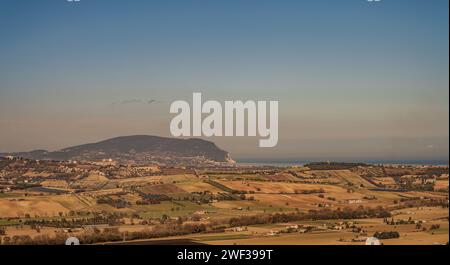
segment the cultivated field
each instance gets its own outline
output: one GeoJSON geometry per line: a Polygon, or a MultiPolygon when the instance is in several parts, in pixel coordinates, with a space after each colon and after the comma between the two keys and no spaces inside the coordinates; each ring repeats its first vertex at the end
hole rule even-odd
{"type": "Polygon", "coordinates": [[[26,167],[27,163],[15,163],[0,170],[2,189],[0,193],[0,242],[19,244],[36,240],[42,243],[55,244],[59,238],[74,235],[92,243],[119,241],[123,243],[143,244],[177,241],[206,244],[364,244],[364,239],[370,236],[380,235],[383,244],[444,244],[448,242],[448,168],[383,168],[379,166],[343,165],[344,170],[337,165],[314,165],[314,170],[308,167],[276,168],[239,168],[197,169],[195,174],[180,172],[194,172],[190,169],[172,169],[148,172],[140,177],[135,175],[143,168],[109,166],[103,167],[87,163],[79,165],[49,164],[45,171],[41,162],[39,170],[26,167]]]}

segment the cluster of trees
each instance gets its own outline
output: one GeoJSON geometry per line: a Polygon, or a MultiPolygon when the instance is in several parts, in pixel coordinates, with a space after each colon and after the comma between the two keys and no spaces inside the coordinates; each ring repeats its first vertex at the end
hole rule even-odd
{"type": "Polygon", "coordinates": [[[400,201],[401,203],[397,202],[399,201],[394,201],[394,203],[399,204],[396,208],[399,209],[404,208],[423,207],[427,206],[428,207],[436,207],[449,208],[448,198],[443,199],[435,198],[420,198],[416,197],[414,198],[401,198],[400,201]]]}
{"type": "Polygon", "coordinates": [[[239,191],[234,190],[230,188],[215,181],[211,180],[206,180],[205,182],[217,188],[229,193],[236,194],[234,193],[239,193],[239,191]]]}
{"type": "Polygon", "coordinates": [[[395,231],[391,231],[387,232],[383,231],[385,232],[375,232],[373,236],[379,239],[386,239],[399,238],[400,236],[399,232],[395,231]]]}
{"type": "Polygon", "coordinates": [[[230,226],[246,226],[258,224],[265,224],[289,222],[295,221],[314,220],[346,219],[373,218],[385,218],[391,216],[390,212],[381,207],[373,208],[365,208],[361,206],[356,209],[351,209],[349,208],[333,210],[329,209],[315,210],[311,210],[306,213],[296,212],[298,213],[280,213],[249,216],[244,216],[232,218],[228,221],[230,226]]]}
{"type": "Polygon", "coordinates": [[[435,183],[431,182],[421,183],[415,183],[412,181],[407,181],[401,184],[400,185],[401,189],[407,190],[410,191],[434,191],[434,189],[435,183]]]}
{"type": "Polygon", "coordinates": [[[36,236],[33,239],[31,236],[27,235],[16,235],[11,237],[7,236],[3,237],[2,241],[0,243],[3,245],[63,245],[67,239],[67,235],[65,233],[59,232],[53,237],[45,234],[36,236]]]}
{"type": "Polygon", "coordinates": [[[312,170],[339,170],[348,169],[360,166],[367,166],[367,164],[361,163],[354,163],[336,162],[315,162],[307,164],[304,166],[307,167],[311,169],[312,170]]]}
{"type": "Polygon", "coordinates": [[[440,229],[440,225],[438,224],[433,224],[432,226],[431,224],[430,230],[435,230],[440,229]]]}
{"type": "Polygon", "coordinates": [[[161,200],[151,199],[146,199],[142,200],[137,200],[136,203],[138,205],[145,205],[156,204],[160,204],[161,202],[161,200]]]}
{"type": "Polygon", "coordinates": [[[427,168],[425,172],[423,174],[427,176],[439,176],[445,174],[449,174],[449,168],[447,167],[442,167],[438,168],[427,168]]]}
{"type": "Polygon", "coordinates": [[[126,215],[119,213],[111,213],[105,214],[101,213],[94,213],[91,217],[77,218],[65,218],[55,219],[57,218],[51,219],[36,219],[26,220],[22,223],[25,225],[29,225],[33,227],[41,227],[46,226],[46,227],[69,228],[78,228],[82,227],[86,225],[97,225],[102,224],[117,225],[122,223],[122,218],[126,215]]]}
{"type": "Polygon", "coordinates": [[[404,220],[402,219],[398,220],[394,220],[394,218],[393,217],[390,221],[388,218],[384,218],[383,222],[389,225],[400,225],[409,224],[413,224],[417,223],[413,220],[412,221],[412,217],[409,217],[408,220],[404,220]]]}
{"type": "MultiPolygon", "coordinates": [[[[151,229],[146,229],[141,231],[125,232],[120,232],[118,228],[105,228],[102,230],[95,228],[93,230],[82,233],[77,236],[81,244],[90,244],[102,242],[109,242],[129,240],[147,239],[183,235],[204,232],[216,232],[210,225],[200,224],[160,224],[162,225],[157,225],[151,229]]],[[[68,236],[65,233],[59,232],[53,237],[46,235],[40,235],[33,237],[33,238],[27,235],[23,235],[10,237],[5,236],[0,243],[6,245],[49,245],[64,244],[68,236]]]]}
{"type": "Polygon", "coordinates": [[[172,199],[166,195],[162,194],[148,194],[138,191],[137,192],[142,199],[141,200],[137,200],[135,204],[139,205],[160,204],[162,201],[169,201],[172,199]]]}
{"type": "MultiPolygon", "coordinates": [[[[216,232],[223,231],[225,226],[222,223],[212,222],[208,224],[184,224],[182,219],[172,222],[168,221],[154,227],[140,231],[125,232],[121,232],[116,228],[106,228],[102,230],[94,228],[77,236],[82,244],[90,244],[100,242],[146,239],[181,235],[205,232],[216,232]]],[[[382,207],[372,208],[364,208],[362,206],[356,209],[349,208],[333,210],[329,209],[317,210],[311,210],[306,213],[294,212],[296,213],[280,213],[251,216],[243,216],[229,219],[226,226],[232,227],[247,226],[257,224],[280,223],[284,222],[308,220],[342,219],[373,218],[371,217],[381,218],[390,217],[390,213],[382,207]]],[[[64,244],[68,234],[60,232],[53,237],[46,235],[39,235],[33,238],[26,236],[3,237],[3,244],[64,244]]],[[[64,227],[72,227],[78,222],[74,219],[72,225],[63,222],[57,223],[53,223],[53,226],[64,227]]],[[[50,227],[52,220],[42,220],[42,222],[32,221],[36,225],[45,225],[50,227]]],[[[109,217],[117,220],[122,216],[105,216],[99,215],[96,223],[109,217]]],[[[380,238],[387,235],[382,234],[380,238]]],[[[79,219],[81,223],[83,219],[79,219]]]]}
{"type": "MultiPolygon", "coordinates": [[[[209,229],[211,230],[209,225],[203,224],[184,224],[180,225],[174,224],[162,224],[158,225],[151,229],[141,230],[143,231],[126,232],[122,233],[122,238],[118,239],[123,241],[123,239],[127,240],[146,239],[166,237],[198,233],[205,232],[209,229]]],[[[86,239],[81,238],[80,241],[85,242],[86,239]]],[[[116,240],[106,240],[109,241],[118,241],[116,240]]]]}
{"type": "Polygon", "coordinates": [[[297,190],[296,188],[295,192],[294,190],[295,194],[315,194],[319,193],[320,194],[325,193],[325,190],[322,188],[318,189],[314,189],[304,190],[297,190]]]}
{"type": "Polygon", "coordinates": [[[100,204],[107,204],[113,206],[111,207],[119,208],[123,208],[130,207],[131,205],[131,203],[121,198],[115,199],[108,197],[101,197],[97,199],[97,203],[100,204]]]}

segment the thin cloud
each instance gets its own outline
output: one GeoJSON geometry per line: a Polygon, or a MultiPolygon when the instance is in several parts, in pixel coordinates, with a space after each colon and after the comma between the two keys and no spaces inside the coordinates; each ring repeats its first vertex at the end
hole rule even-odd
{"type": "Polygon", "coordinates": [[[155,99],[144,100],[140,99],[125,99],[120,101],[111,103],[111,105],[125,105],[142,104],[151,104],[159,102],[155,99]]]}
{"type": "Polygon", "coordinates": [[[142,102],[142,100],[138,99],[129,99],[121,101],[121,104],[141,104],[142,102]]]}

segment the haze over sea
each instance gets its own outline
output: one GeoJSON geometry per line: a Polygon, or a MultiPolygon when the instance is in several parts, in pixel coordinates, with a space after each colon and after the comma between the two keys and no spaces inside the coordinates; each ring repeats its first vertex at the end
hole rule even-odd
{"type": "MultiPolygon", "coordinates": [[[[337,162],[360,163],[374,164],[395,165],[412,165],[417,166],[422,165],[445,166],[449,166],[449,160],[340,160],[334,161],[330,160],[330,162],[337,162]]],[[[313,162],[328,162],[321,160],[299,160],[297,161],[289,159],[287,160],[269,160],[247,159],[236,159],[236,162],[240,165],[247,166],[273,166],[280,167],[301,166],[313,162]]]]}

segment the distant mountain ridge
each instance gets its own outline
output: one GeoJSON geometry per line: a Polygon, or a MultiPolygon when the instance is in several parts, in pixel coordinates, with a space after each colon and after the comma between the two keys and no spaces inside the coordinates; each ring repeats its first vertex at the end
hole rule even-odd
{"type": "Polygon", "coordinates": [[[85,144],[66,148],[57,151],[51,152],[44,150],[36,150],[29,152],[23,152],[4,154],[1,155],[10,155],[41,160],[89,160],[112,159],[121,162],[129,162],[144,163],[153,161],[160,162],[165,161],[170,162],[171,159],[182,159],[187,160],[190,158],[194,158],[207,161],[220,162],[234,162],[230,157],[229,153],[219,148],[212,142],[200,139],[194,138],[187,139],[173,138],[145,135],[134,135],[132,136],[121,136],[94,143],[85,144]]]}

